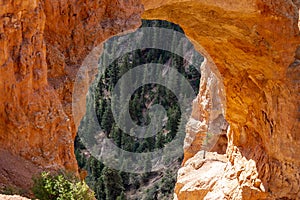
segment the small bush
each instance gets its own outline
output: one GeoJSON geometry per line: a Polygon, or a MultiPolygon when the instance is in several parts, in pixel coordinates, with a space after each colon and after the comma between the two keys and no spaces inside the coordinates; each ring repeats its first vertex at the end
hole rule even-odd
{"type": "Polygon", "coordinates": [[[80,181],[79,179],[74,176],[69,175],[69,176],[64,173],[58,174],[51,174],[48,172],[43,172],[37,177],[33,178],[34,184],[32,190],[36,198],[43,200],[90,200],[95,199],[93,192],[91,192],[89,188],[84,181],[80,181]]]}

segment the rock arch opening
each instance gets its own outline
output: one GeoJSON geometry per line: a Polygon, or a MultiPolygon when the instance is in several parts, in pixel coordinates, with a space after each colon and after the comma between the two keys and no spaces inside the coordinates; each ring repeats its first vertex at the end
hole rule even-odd
{"type": "MultiPolygon", "coordinates": [[[[78,98],[72,99],[74,82],[77,71],[84,57],[90,52],[92,48],[114,34],[138,26],[143,3],[145,10],[142,18],[167,20],[181,25],[189,38],[200,43],[209,54],[214,62],[216,68],[210,68],[224,85],[226,107],[225,108],[225,118],[229,123],[227,155],[229,162],[225,171],[228,176],[220,177],[219,181],[208,191],[195,187],[196,191],[186,190],[178,191],[183,199],[196,195],[201,197],[205,194],[215,197],[258,199],[267,197],[273,199],[299,199],[299,171],[300,166],[299,133],[299,53],[294,51],[299,44],[299,7],[297,1],[235,0],[226,1],[214,0],[165,0],[153,0],[145,1],[121,0],[101,1],[101,5],[94,1],[37,1],[33,3],[17,0],[15,1],[4,1],[0,13],[3,19],[0,28],[0,43],[3,48],[0,61],[1,80],[0,85],[1,91],[5,94],[0,97],[1,120],[0,125],[0,146],[15,159],[21,157],[45,170],[62,168],[76,172],[77,166],[73,151],[73,140],[75,136],[78,119],[72,117],[72,101],[80,101],[84,106],[85,100],[78,98]],[[228,185],[233,182],[233,187],[224,188],[221,183],[228,185]]],[[[11,178],[4,173],[4,184],[11,183],[23,187],[18,181],[13,181],[14,177],[30,178],[19,173],[11,178]]],[[[82,91],[78,96],[85,96],[89,82],[82,84],[82,91]]],[[[95,75],[91,72],[84,74],[83,79],[95,75]]],[[[81,119],[84,113],[84,108],[79,114],[81,119]]],[[[4,165],[5,169],[11,166],[4,165]]],[[[29,174],[34,173],[28,169],[29,174]]]]}
{"type": "MultiPolygon", "coordinates": [[[[167,21],[155,20],[144,20],[142,25],[137,31],[124,35],[116,36],[106,41],[103,45],[103,50],[98,62],[98,73],[94,81],[93,74],[93,65],[97,66],[93,53],[85,59],[75,82],[73,106],[73,112],[75,120],[80,118],[82,103],[76,99],[82,91],[83,82],[92,83],[86,101],[87,108],[86,113],[78,129],[78,137],[75,144],[76,155],[80,167],[87,169],[90,173],[87,180],[93,180],[97,175],[93,174],[89,166],[97,159],[108,167],[124,173],[129,172],[128,176],[139,176],[131,173],[143,172],[142,177],[146,180],[145,185],[134,189],[148,188],[147,183],[156,180],[151,184],[161,186],[160,181],[167,178],[172,189],[177,171],[181,163],[182,149],[184,145],[185,156],[184,160],[188,160],[187,153],[193,151],[193,155],[204,148],[202,144],[205,140],[205,151],[213,150],[225,154],[227,143],[226,135],[227,123],[224,118],[223,97],[219,82],[209,66],[214,64],[206,59],[195,50],[195,46],[187,39],[180,27],[167,21]],[[131,126],[130,119],[141,128],[137,129],[131,126]],[[155,120],[155,127],[162,125],[160,129],[152,129],[151,124],[155,120]],[[155,112],[151,112],[152,106],[161,105],[155,112]],[[115,154],[111,146],[115,146],[121,154],[115,154]],[[136,155],[149,153],[146,159],[136,155]],[[133,71],[141,67],[146,71],[139,72],[133,71]],[[139,131],[147,137],[136,136],[139,131]],[[191,113],[192,101],[194,99],[194,106],[193,113],[191,113]],[[185,137],[185,129],[190,133],[185,137]],[[194,137],[199,137],[196,145],[194,137]],[[200,106],[200,102],[206,101],[204,105],[200,106]],[[113,155],[119,159],[113,161],[113,155]],[[127,105],[130,111],[126,114],[127,105]],[[86,160],[90,155],[94,158],[86,160]],[[156,153],[161,150],[163,155],[156,153]],[[100,151],[96,146],[102,146],[100,151]],[[196,99],[200,87],[201,91],[196,99]],[[123,164],[133,163],[129,166],[123,164]],[[107,144],[112,141],[111,145],[107,144]]],[[[127,193],[131,193],[130,189],[133,184],[128,177],[122,177],[126,183],[127,193]]],[[[159,193],[161,197],[171,195],[173,190],[164,192],[163,187],[159,193]]],[[[97,191],[98,196],[102,196],[104,191],[97,190],[98,184],[92,184],[93,189],[97,191]]],[[[138,198],[149,194],[144,191],[138,198]]]]}

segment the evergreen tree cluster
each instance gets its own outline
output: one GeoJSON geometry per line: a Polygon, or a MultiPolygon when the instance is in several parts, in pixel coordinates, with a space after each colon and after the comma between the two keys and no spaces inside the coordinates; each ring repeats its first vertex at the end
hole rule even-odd
{"type": "MultiPolygon", "coordinates": [[[[129,110],[130,116],[134,123],[142,127],[150,124],[149,108],[153,105],[158,104],[165,108],[167,116],[156,116],[162,123],[162,129],[157,133],[153,134],[150,130],[146,130],[146,135],[150,137],[140,138],[134,137],[123,131],[116,123],[112,111],[112,99],[111,95],[118,82],[126,72],[132,82],[138,78],[133,75],[130,70],[138,66],[149,63],[158,63],[164,65],[166,73],[169,67],[174,68],[186,78],[196,94],[198,93],[200,74],[196,68],[203,61],[203,57],[198,55],[194,49],[193,61],[196,65],[191,65],[183,58],[171,52],[155,49],[148,48],[133,51],[121,56],[110,64],[100,78],[95,93],[96,104],[95,106],[97,118],[102,129],[108,138],[111,138],[118,147],[124,150],[132,152],[150,152],[162,148],[176,136],[181,120],[182,111],[177,98],[171,90],[162,85],[152,83],[144,85],[139,88],[132,94],[129,94],[126,81],[120,83],[123,87],[119,90],[121,98],[130,99],[129,104],[129,110]]],[[[80,168],[84,169],[88,171],[88,175],[86,179],[87,184],[94,190],[97,199],[101,200],[130,199],[136,198],[136,196],[131,194],[133,190],[140,195],[139,199],[168,199],[172,195],[176,179],[176,169],[180,166],[181,159],[174,161],[174,170],[161,171],[157,172],[148,172],[144,174],[139,174],[127,173],[109,168],[89,154],[77,136],[75,143],[75,154],[80,168]],[[160,176],[163,177],[154,183],[150,182],[160,176]]],[[[142,27],[161,27],[183,32],[179,26],[166,21],[152,20],[143,20],[142,27]]],[[[181,94],[185,89],[178,79],[174,78],[170,84],[181,94]]],[[[118,47],[110,44],[105,48],[109,49],[108,54],[104,54],[101,59],[104,60],[116,52],[118,47]]],[[[123,119],[122,123],[127,123],[125,116],[125,111],[121,111],[119,117],[123,119]]],[[[151,171],[151,161],[139,164],[141,164],[151,171]]],[[[89,126],[87,119],[81,126],[89,126]]],[[[152,40],[161,37],[158,33],[152,40]]],[[[145,73],[141,78],[142,79],[150,75],[145,73]]],[[[149,39],[143,37],[141,41],[149,39]]]]}

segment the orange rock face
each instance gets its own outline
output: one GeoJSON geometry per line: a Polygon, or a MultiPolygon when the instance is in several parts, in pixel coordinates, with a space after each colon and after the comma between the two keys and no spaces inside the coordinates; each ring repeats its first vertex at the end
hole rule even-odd
{"type": "MultiPolygon", "coordinates": [[[[99,2],[90,0],[70,1],[35,0],[31,1],[23,0],[15,1],[1,1],[0,6],[0,89],[0,148],[8,151],[14,155],[22,157],[43,169],[65,169],[77,172],[77,164],[74,154],[73,143],[76,131],[73,121],[71,108],[73,81],[82,61],[92,48],[109,37],[122,31],[135,28],[140,25],[140,15],[143,9],[139,2],[134,0],[127,1],[107,0],[99,2]]],[[[1,160],[0,165],[4,166],[8,164],[1,160]]]]}
{"type": "MultiPolygon", "coordinates": [[[[226,152],[229,164],[224,170],[224,177],[231,171],[239,182],[231,182],[236,185],[229,192],[222,183],[226,183],[225,178],[220,179],[220,183],[212,187],[206,187],[211,194],[204,198],[211,199],[219,199],[221,191],[225,199],[241,198],[246,199],[275,198],[286,198],[295,199],[300,198],[299,179],[300,164],[299,93],[299,50],[295,51],[300,43],[298,24],[298,17],[299,7],[291,1],[267,1],[263,0],[243,1],[233,0],[229,1],[209,0],[191,1],[179,0],[157,1],[144,1],[146,11],[142,17],[149,19],[163,19],[171,21],[180,25],[199,51],[205,55],[212,64],[208,66],[220,82],[220,90],[224,92],[220,97],[224,96],[223,106],[225,118],[231,128],[227,131],[228,145],[226,152]]],[[[189,130],[186,141],[190,141],[190,146],[185,144],[185,157],[189,158],[198,151],[194,147],[199,147],[202,142],[200,129],[193,132],[194,136],[189,139],[189,130]]],[[[206,87],[202,87],[198,97],[199,105],[195,110],[201,110],[204,105],[200,98],[204,98],[206,87]]],[[[190,189],[181,190],[187,195],[177,193],[178,199],[191,199],[188,194],[190,189]]],[[[206,117],[198,123],[202,123],[205,131],[205,125],[209,124],[210,118],[206,117]]],[[[183,187],[181,181],[182,176],[179,176],[178,183],[175,191],[180,192],[179,188],[183,187]]],[[[195,182],[196,176],[190,176],[191,182],[195,182]]]]}
{"type": "MultiPolygon", "coordinates": [[[[179,176],[176,192],[179,199],[191,199],[199,194],[206,199],[235,199],[285,198],[296,199],[300,197],[300,159],[299,90],[300,56],[297,47],[300,43],[298,21],[299,6],[296,1],[275,0],[190,0],[147,0],[143,1],[146,11],[142,17],[150,19],[164,19],[180,24],[195,46],[208,59],[207,72],[212,71],[202,78],[215,76],[218,95],[209,89],[214,83],[206,85],[205,81],[195,104],[185,145],[185,167],[200,176],[185,176],[183,172],[179,176]],[[222,168],[225,162],[224,174],[215,173],[215,169],[210,170],[211,178],[218,177],[218,181],[213,184],[207,178],[205,182],[198,181],[197,177],[202,177],[212,161],[196,160],[192,163],[202,163],[204,168],[193,169],[188,167],[189,162],[198,151],[202,142],[202,135],[218,117],[218,113],[212,113],[214,106],[202,103],[206,100],[213,101],[217,96],[219,109],[229,125],[226,135],[228,139],[226,154],[227,161],[218,161],[218,169],[222,168]]],[[[76,73],[84,57],[100,42],[121,31],[137,27],[140,23],[140,14],[143,8],[138,0],[105,0],[100,2],[89,0],[69,1],[9,0],[1,2],[0,17],[0,142],[1,148],[44,168],[55,169],[61,168],[76,171],[77,166],[73,151],[73,142],[76,130],[71,113],[72,89],[76,73]]]]}

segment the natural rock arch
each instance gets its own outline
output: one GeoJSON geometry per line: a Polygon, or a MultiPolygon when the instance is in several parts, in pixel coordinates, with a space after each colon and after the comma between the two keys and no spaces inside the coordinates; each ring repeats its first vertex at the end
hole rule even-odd
{"type": "MultiPolygon", "coordinates": [[[[203,46],[206,51],[198,50],[203,53],[207,52],[217,67],[210,66],[224,85],[226,106],[225,116],[230,125],[227,154],[238,180],[238,187],[244,187],[240,195],[246,197],[252,194],[264,195],[263,190],[272,197],[282,197],[295,198],[299,197],[300,140],[299,127],[299,66],[300,54],[298,50],[294,59],[296,48],[299,44],[298,15],[297,1],[285,0],[232,0],[228,1],[216,0],[148,0],[144,0],[145,13],[143,17],[149,19],[164,19],[179,24],[190,38],[203,46]],[[263,189],[258,179],[262,180],[263,189]]],[[[76,132],[71,109],[73,84],[77,71],[85,57],[93,47],[109,37],[125,30],[138,27],[142,10],[140,1],[130,0],[104,0],[100,2],[89,0],[52,1],[54,0],[34,1],[16,0],[1,2],[0,43],[0,89],[1,93],[0,100],[0,145],[10,156],[10,162],[0,163],[1,171],[14,172],[10,174],[1,174],[1,183],[28,187],[14,179],[30,180],[30,176],[35,170],[23,168],[14,170],[15,163],[24,163],[23,159],[45,169],[65,168],[69,170],[77,170],[76,162],[73,150],[73,142],[76,132]],[[30,172],[24,175],[21,171],[30,172]]]]}
{"type": "Polygon", "coordinates": [[[214,0],[192,1],[171,0],[167,1],[151,1],[144,1],[145,11],[142,18],[151,19],[163,19],[179,24],[184,30],[187,36],[193,41],[201,44],[204,49],[197,49],[216,65],[208,65],[224,85],[225,97],[225,118],[229,123],[227,155],[235,171],[241,190],[234,195],[241,195],[245,198],[262,198],[268,195],[273,198],[280,197],[296,198],[300,196],[299,185],[300,156],[299,121],[299,69],[299,55],[295,57],[295,51],[300,42],[298,25],[298,8],[293,2],[282,1],[278,2],[272,1],[222,1],[214,0]],[[258,182],[262,180],[262,185],[258,182]]]}

